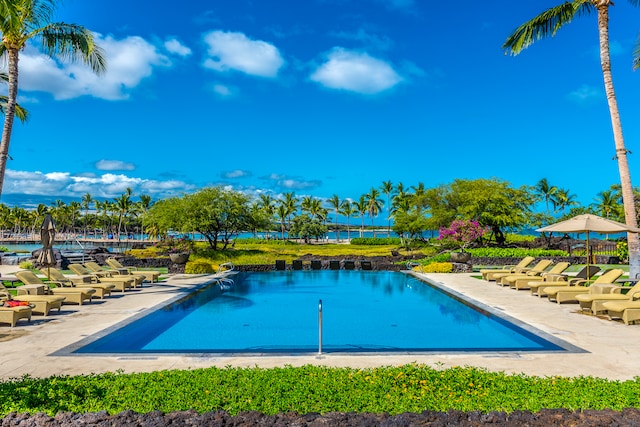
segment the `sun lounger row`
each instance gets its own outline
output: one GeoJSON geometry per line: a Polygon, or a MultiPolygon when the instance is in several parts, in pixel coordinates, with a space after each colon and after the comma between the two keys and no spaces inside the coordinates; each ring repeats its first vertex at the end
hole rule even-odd
{"type": "Polygon", "coordinates": [[[586,266],[574,276],[567,276],[562,273],[569,267],[568,263],[560,262],[548,269],[552,262],[545,263],[541,261],[532,268],[527,268],[534,260],[524,259],[517,266],[495,270],[481,270],[484,280],[494,280],[499,284],[517,290],[529,290],[531,295],[541,298],[546,297],[549,301],[559,303],[579,303],[581,312],[586,312],[596,315],[608,315],[610,319],[620,319],[626,324],[630,324],[640,320],[640,279],[632,286],[623,286],[616,282],[625,272],[621,269],[611,269],[596,275],[601,269],[596,266],[586,266]]]}
{"type": "Polygon", "coordinates": [[[60,311],[62,304],[67,303],[82,305],[86,302],[90,302],[92,298],[104,298],[111,295],[115,291],[122,292],[141,285],[145,281],[153,282],[158,280],[160,272],[143,270],[138,271],[122,266],[115,260],[110,265],[114,269],[106,269],[94,262],[79,264],[70,264],[69,268],[77,276],[67,276],[57,269],[52,267],[43,268],[41,272],[47,278],[43,280],[30,270],[19,271],[14,274],[24,285],[17,288],[18,295],[12,295],[6,287],[0,283],[0,323],[9,323],[13,328],[19,319],[30,321],[33,313],[40,314],[47,316],[51,310],[56,309],[60,311]]]}

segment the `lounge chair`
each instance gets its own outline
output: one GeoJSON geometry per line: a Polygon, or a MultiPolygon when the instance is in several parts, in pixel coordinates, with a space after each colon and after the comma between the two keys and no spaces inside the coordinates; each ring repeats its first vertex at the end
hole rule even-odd
{"type": "Polygon", "coordinates": [[[628,325],[640,319],[640,301],[636,300],[637,301],[607,301],[602,304],[602,309],[607,311],[608,316],[611,320],[616,319],[622,319],[625,324],[628,325]]]}
{"type": "Polygon", "coordinates": [[[480,272],[482,275],[482,279],[490,281],[495,280],[494,277],[495,274],[511,273],[515,274],[521,272],[531,264],[535,259],[534,257],[528,256],[522,259],[521,261],[514,265],[505,265],[501,268],[491,269],[481,269],[480,272]]]}
{"type": "Polygon", "coordinates": [[[551,281],[561,276],[561,275],[571,264],[567,262],[559,262],[548,270],[536,275],[526,274],[523,276],[518,277],[518,275],[512,276],[507,276],[500,279],[503,281],[507,281],[509,286],[517,290],[529,288],[529,283],[539,281],[551,281]]]}
{"type": "Polygon", "coordinates": [[[293,260],[292,263],[292,269],[295,270],[303,270],[303,264],[302,260],[293,260]]]}
{"type": "Polygon", "coordinates": [[[91,281],[84,277],[68,277],[55,268],[49,267],[40,270],[50,280],[61,284],[65,287],[81,287],[91,288],[96,290],[94,296],[102,299],[106,296],[110,296],[116,286],[112,283],[91,283],[91,281]]]}
{"type": "Polygon", "coordinates": [[[51,283],[56,286],[56,282],[50,282],[46,283],[43,281],[32,272],[28,270],[15,272],[16,277],[25,284],[45,285],[53,295],[64,296],[65,298],[64,303],[75,303],[81,306],[85,300],[91,301],[92,296],[96,293],[95,289],[87,288],[76,288],[64,287],[58,282],[58,287],[50,287],[51,283]]]}
{"type": "Polygon", "coordinates": [[[126,278],[124,275],[116,278],[101,276],[92,272],[80,264],[73,263],[68,265],[68,268],[75,274],[92,282],[90,283],[107,283],[112,284],[116,287],[113,289],[123,292],[133,287],[134,282],[134,278],[126,278]]]}
{"type": "Polygon", "coordinates": [[[136,267],[125,266],[120,263],[117,259],[113,258],[107,258],[105,261],[107,265],[124,275],[140,275],[145,276],[146,280],[152,283],[159,281],[160,271],[152,270],[142,270],[136,267]]]}
{"type": "Polygon", "coordinates": [[[96,274],[100,277],[109,277],[119,279],[133,279],[134,287],[141,286],[145,279],[145,277],[140,275],[134,275],[120,274],[117,270],[111,269],[105,269],[94,261],[88,261],[83,264],[87,269],[96,274]]]}
{"type": "Polygon", "coordinates": [[[535,276],[538,276],[544,273],[545,271],[554,261],[545,259],[538,261],[535,266],[528,270],[523,272],[514,274],[506,273],[499,275],[495,275],[493,276],[497,284],[504,286],[509,286],[513,283],[519,278],[523,278],[535,276]]]}
{"type": "Polygon", "coordinates": [[[540,297],[547,296],[543,291],[543,288],[557,286],[562,287],[571,286],[581,282],[581,280],[590,279],[600,271],[600,268],[596,266],[586,266],[573,276],[560,275],[555,280],[551,281],[548,280],[544,282],[531,282],[528,284],[531,294],[540,297]]]}
{"type": "Polygon", "coordinates": [[[361,270],[372,270],[372,265],[371,261],[367,260],[361,260],[360,262],[360,266],[361,270]]]}
{"type": "Polygon", "coordinates": [[[598,313],[606,310],[603,306],[605,302],[612,301],[617,301],[630,302],[638,300],[640,297],[640,282],[629,288],[625,288],[621,286],[612,289],[610,294],[593,294],[589,293],[576,295],[576,298],[580,305],[582,311],[589,311],[594,314],[598,314],[598,313]],[[629,291],[625,293],[621,292],[626,289],[629,291]]]}
{"type": "Polygon", "coordinates": [[[576,295],[587,293],[592,294],[597,294],[610,293],[615,287],[614,282],[625,272],[621,269],[612,269],[605,272],[593,281],[585,280],[579,281],[573,286],[560,287],[556,286],[550,287],[545,287],[543,291],[551,302],[555,300],[558,304],[565,302],[577,302],[576,295]]]}
{"type": "Polygon", "coordinates": [[[322,264],[320,260],[311,260],[311,261],[310,265],[312,270],[321,270],[322,268],[322,264]]]}
{"type": "Polygon", "coordinates": [[[14,328],[18,320],[24,318],[30,321],[32,314],[32,307],[27,305],[28,306],[16,306],[12,307],[3,305],[0,308],[0,323],[9,323],[14,328]]]}
{"type": "Polygon", "coordinates": [[[31,305],[33,312],[42,314],[47,317],[51,309],[55,309],[59,312],[65,299],[65,296],[49,295],[22,295],[14,296],[10,294],[7,288],[0,284],[0,302],[5,301],[19,301],[31,305]]]}
{"type": "Polygon", "coordinates": [[[329,263],[329,268],[332,270],[340,270],[340,261],[336,260],[330,260],[329,263]]]}
{"type": "Polygon", "coordinates": [[[286,270],[286,261],[284,260],[276,260],[275,263],[275,270],[279,271],[283,271],[286,270]]]}

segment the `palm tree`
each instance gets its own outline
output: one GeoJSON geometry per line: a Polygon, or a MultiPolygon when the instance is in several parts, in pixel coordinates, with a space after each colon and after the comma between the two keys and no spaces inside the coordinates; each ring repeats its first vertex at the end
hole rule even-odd
{"type": "Polygon", "coordinates": [[[281,231],[281,240],[285,241],[284,240],[285,222],[288,216],[288,212],[287,208],[284,203],[280,203],[277,207],[276,210],[276,214],[279,219],[280,219],[281,231]]]}
{"type": "Polygon", "coordinates": [[[18,74],[19,54],[31,40],[40,42],[43,52],[51,57],[83,62],[99,75],[107,69],[102,50],[95,44],[93,34],[86,28],[77,24],[55,23],[51,22],[57,4],[57,0],[0,0],[0,31],[2,38],[0,45],[0,55],[6,57],[8,66],[8,99],[4,108],[5,118],[0,147],[0,196],[2,191],[9,148],[16,108],[18,93],[18,74]]]}
{"type": "Polygon", "coordinates": [[[353,202],[355,207],[357,211],[360,216],[361,220],[360,237],[362,238],[364,234],[364,222],[365,214],[367,213],[368,205],[367,200],[365,195],[361,195],[358,201],[357,202],[353,202]]]}
{"type": "Polygon", "coordinates": [[[554,195],[558,190],[556,186],[551,186],[546,178],[542,178],[535,186],[535,191],[542,197],[545,202],[546,207],[547,215],[550,215],[549,203],[552,199],[554,195]]]}
{"type": "Polygon", "coordinates": [[[564,211],[567,207],[576,206],[580,203],[575,200],[576,198],[575,194],[570,194],[568,189],[557,189],[552,200],[553,205],[554,203],[555,211],[564,214],[564,211]]]}
{"type": "Polygon", "coordinates": [[[387,234],[390,238],[391,220],[391,195],[394,190],[394,187],[390,179],[389,181],[383,181],[380,188],[382,192],[386,195],[387,199],[387,206],[388,232],[387,234]]]}
{"type": "Polygon", "coordinates": [[[339,196],[335,193],[333,196],[328,199],[328,202],[333,209],[334,209],[335,215],[335,228],[337,241],[339,244],[340,240],[340,232],[338,228],[338,216],[340,211],[341,203],[339,196]]]}
{"type": "Polygon", "coordinates": [[[356,208],[353,203],[349,200],[346,199],[341,202],[340,207],[340,213],[347,218],[347,240],[350,241],[350,218],[357,212],[356,208]]]}
{"type": "MultiPolygon", "coordinates": [[[[609,7],[613,5],[612,0],[573,0],[549,9],[520,26],[508,37],[502,47],[515,56],[537,40],[549,36],[554,36],[559,29],[573,20],[573,18],[597,12],[597,17],[601,66],[612,126],[621,185],[626,224],[633,227],[637,227],[637,219],[630,173],[627,156],[628,151],[625,146],[617,100],[613,84],[611,68],[609,34],[609,7]]],[[[629,253],[630,277],[636,277],[640,272],[640,240],[636,233],[628,233],[627,237],[629,253]]],[[[640,5],[640,0],[628,0],[634,6],[640,5]]]]}
{"type": "Polygon", "coordinates": [[[383,202],[378,198],[380,194],[378,190],[372,187],[370,191],[366,196],[367,206],[367,213],[371,219],[373,231],[373,237],[376,238],[376,233],[374,223],[374,219],[379,213],[383,206],[383,202]]]}
{"type": "MultiPolygon", "coordinates": [[[[29,118],[29,114],[27,110],[22,107],[18,104],[16,104],[15,109],[15,115],[21,122],[25,123],[29,118]]],[[[6,110],[8,102],[8,97],[4,95],[0,95],[0,114],[6,114],[6,110]]],[[[0,81],[8,83],[9,78],[7,73],[0,73],[0,81]]]]}
{"type": "Polygon", "coordinates": [[[84,237],[86,240],[87,234],[87,227],[88,211],[90,207],[93,200],[93,199],[90,193],[87,193],[82,196],[81,203],[82,206],[85,211],[84,220],[84,237]]]}

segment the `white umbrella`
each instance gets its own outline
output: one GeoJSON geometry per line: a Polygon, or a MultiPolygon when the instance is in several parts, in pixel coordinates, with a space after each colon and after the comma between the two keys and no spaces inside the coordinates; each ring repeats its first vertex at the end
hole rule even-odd
{"type": "Polygon", "coordinates": [[[589,232],[595,232],[608,234],[626,232],[640,233],[640,228],[635,227],[631,227],[625,224],[604,218],[596,215],[588,214],[582,214],[566,220],[537,229],[538,232],[562,232],[566,233],[573,232],[580,233],[584,232],[586,235],[587,267],[590,265],[589,252],[589,232]]]}

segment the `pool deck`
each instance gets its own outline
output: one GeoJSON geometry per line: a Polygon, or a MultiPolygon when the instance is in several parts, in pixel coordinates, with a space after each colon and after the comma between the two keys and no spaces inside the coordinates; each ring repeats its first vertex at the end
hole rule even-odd
{"type": "MultiPolygon", "coordinates": [[[[21,320],[13,329],[5,324],[0,325],[0,379],[21,377],[26,374],[36,377],[112,372],[141,372],[172,369],[190,369],[214,366],[260,367],[297,366],[309,364],[361,368],[419,363],[435,367],[472,366],[510,373],[522,373],[538,376],[590,376],[621,380],[631,379],[640,374],[640,325],[630,326],[579,313],[577,304],[557,304],[530,295],[529,291],[517,291],[473,278],[468,274],[425,274],[424,277],[463,296],[480,302],[490,309],[505,314],[585,351],[551,353],[471,353],[356,355],[334,354],[291,356],[223,356],[202,354],[183,356],[148,355],[132,356],[68,355],[63,351],[81,340],[166,301],[189,291],[210,279],[205,276],[174,275],[165,281],[100,300],[81,306],[64,304],[60,315],[54,310],[48,317],[34,316],[29,324],[21,320]]],[[[2,276],[11,275],[11,266],[0,266],[2,276]]]]}

